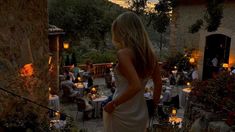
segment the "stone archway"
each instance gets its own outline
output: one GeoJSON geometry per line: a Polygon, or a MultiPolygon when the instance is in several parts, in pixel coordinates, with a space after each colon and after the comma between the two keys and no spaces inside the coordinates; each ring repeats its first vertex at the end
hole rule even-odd
{"type": "Polygon", "coordinates": [[[203,79],[203,75],[204,61],[205,56],[209,56],[205,54],[206,44],[207,46],[207,41],[209,41],[208,37],[210,36],[213,40],[213,35],[220,35],[225,36],[229,38],[230,38],[230,47],[228,55],[228,62],[230,67],[234,65],[235,63],[235,31],[224,28],[220,28],[215,32],[210,32],[204,31],[200,31],[200,35],[199,48],[199,55],[198,64],[199,78],[202,79],[203,79]]]}

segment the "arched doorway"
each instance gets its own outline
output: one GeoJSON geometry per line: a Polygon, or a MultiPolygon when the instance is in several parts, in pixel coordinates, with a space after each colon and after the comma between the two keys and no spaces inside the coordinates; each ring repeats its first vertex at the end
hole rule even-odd
{"type": "Polygon", "coordinates": [[[203,75],[202,79],[205,80],[211,78],[213,73],[218,71],[222,66],[223,63],[228,63],[229,59],[229,55],[230,49],[231,38],[225,35],[221,34],[213,34],[206,37],[206,43],[204,53],[203,71],[203,75]],[[213,66],[212,61],[217,55],[218,65],[215,67],[213,66]]]}

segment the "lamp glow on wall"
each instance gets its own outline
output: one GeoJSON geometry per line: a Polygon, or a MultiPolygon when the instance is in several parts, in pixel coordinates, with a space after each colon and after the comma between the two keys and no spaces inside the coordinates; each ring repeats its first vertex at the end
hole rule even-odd
{"type": "Polygon", "coordinates": [[[224,68],[228,68],[229,67],[228,63],[223,63],[222,67],[224,68]]]}
{"type": "Polygon", "coordinates": [[[22,76],[32,76],[34,72],[33,70],[33,66],[31,62],[30,64],[25,64],[23,67],[23,69],[22,67],[20,71],[21,75],[22,76]]]}
{"type": "Polygon", "coordinates": [[[63,48],[66,49],[70,48],[69,47],[69,43],[68,42],[64,42],[63,44],[63,48]]]}
{"type": "Polygon", "coordinates": [[[195,62],[195,59],[194,58],[190,58],[189,61],[191,64],[195,62]]]}
{"type": "Polygon", "coordinates": [[[31,76],[34,74],[33,62],[33,58],[31,49],[30,40],[28,38],[24,38],[26,39],[23,39],[22,45],[20,46],[20,50],[21,56],[18,60],[20,65],[20,70],[19,68],[20,74],[22,77],[31,76]]]}

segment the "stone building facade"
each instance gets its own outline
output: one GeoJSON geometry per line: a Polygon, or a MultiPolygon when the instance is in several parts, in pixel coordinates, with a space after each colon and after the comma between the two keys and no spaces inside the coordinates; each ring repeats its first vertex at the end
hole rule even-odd
{"type": "MultiPolygon", "coordinates": [[[[211,59],[212,55],[218,53],[212,53],[211,52],[209,56],[206,49],[210,44],[213,48],[213,41],[209,41],[211,36],[213,38],[213,35],[220,35],[221,39],[221,47],[226,48],[227,45],[227,51],[224,51],[225,56],[226,56],[223,63],[228,63],[230,67],[235,65],[235,17],[233,17],[235,10],[235,2],[231,0],[225,0],[223,12],[223,17],[221,21],[221,24],[218,29],[214,32],[209,32],[205,30],[205,26],[200,29],[199,32],[193,34],[189,32],[189,27],[193,24],[199,19],[203,19],[204,14],[206,10],[206,5],[204,0],[200,0],[196,1],[192,0],[179,0],[179,5],[175,9],[174,13],[175,17],[174,26],[171,26],[172,31],[171,34],[171,39],[175,41],[170,41],[170,45],[175,49],[182,52],[184,48],[194,48],[198,51],[196,56],[198,67],[199,72],[199,76],[202,80],[203,76],[203,70],[205,71],[206,69],[202,69],[205,67],[206,59],[211,59]],[[222,43],[223,39],[227,42],[222,43]]],[[[204,20],[204,26],[206,23],[204,20]]]]}

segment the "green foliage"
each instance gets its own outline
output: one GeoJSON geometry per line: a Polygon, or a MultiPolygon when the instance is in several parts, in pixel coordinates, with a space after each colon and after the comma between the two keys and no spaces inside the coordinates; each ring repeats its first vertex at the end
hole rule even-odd
{"type": "Polygon", "coordinates": [[[100,51],[92,50],[82,55],[80,62],[81,63],[85,64],[84,63],[88,60],[90,60],[94,63],[102,63],[115,62],[116,60],[116,55],[114,51],[106,51],[102,52],[100,51]]]}
{"type": "Polygon", "coordinates": [[[190,94],[190,99],[191,97],[194,102],[194,103],[201,104],[205,106],[204,109],[206,111],[210,111],[214,112],[223,111],[225,110],[227,112],[231,111],[235,111],[235,80],[235,75],[230,75],[229,72],[222,72],[215,78],[204,81],[197,81],[193,83],[193,89],[191,93],[190,94]]]}
{"type": "Polygon", "coordinates": [[[167,14],[165,13],[161,13],[159,14],[154,16],[154,17],[153,21],[152,19],[153,29],[160,33],[162,33],[166,32],[167,26],[169,26],[170,20],[167,14]]]}
{"type": "Polygon", "coordinates": [[[153,29],[160,33],[162,33],[166,32],[166,30],[170,23],[170,20],[169,11],[173,10],[172,9],[171,5],[172,6],[169,1],[170,0],[165,1],[160,1],[157,5],[156,3],[154,10],[155,8],[156,13],[151,13],[149,14],[150,16],[149,24],[152,24],[153,25],[153,29]]]}
{"type": "Polygon", "coordinates": [[[65,35],[65,39],[73,41],[78,41],[86,37],[93,39],[91,40],[101,41],[105,42],[105,36],[110,30],[110,29],[112,22],[123,10],[117,9],[117,7],[110,4],[110,2],[101,0],[50,0],[49,3],[49,23],[57,26],[61,28],[63,28],[66,33],[65,35]]]}
{"type": "Polygon", "coordinates": [[[222,6],[223,0],[218,0],[210,1],[208,0],[207,9],[207,11],[204,17],[205,17],[205,21],[207,22],[207,26],[206,28],[209,32],[216,31],[220,24],[221,24],[221,20],[223,17],[223,4],[222,6]]]}
{"type": "MultiPolygon", "coordinates": [[[[207,0],[207,9],[204,15],[204,19],[206,22],[207,23],[206,28],[208,32],[212,32],[217,30],[217,29],[220,25],[221,24],[221,20],[223,17],[223,4],[224,0],[207,0]]],[[[197,20],[195,24],[194,24],[189,27],[189,31],[190,33],[194,33],[198,32],[201,27],[203,24],[203,23],[202,19],[198,19],[200,20],[197,20]]]]}
{"type": "Polygon", "coordinates": [[[203,25],[203,21],[204,20],[200,19],[198,20],[197,20],[195,24],[194,24],[189,27],[189,31],[190,33],[194,33],[198,32],[202,25],[203,25]]]}
{"type": "Polygon", "coordinates": [[[177,70],[178,69],[186,71],[187,71],[191,70],[189,69],[194,65],[189,62],[189,61],[191,54],[191,52],[185,53],[178,52],[177,54],[173,56],[168,56],[170,57],[166,58],[166,62],[164,66],[164,70],[165,69],[169,71],[170,71],[175,68],[173,67],[176,66],[177,66],[177,70]]]}
{"type": "Polygon", "coordinates": [[[131,10],[135,12],[136,14],[140,14],[138,15],[144,14],[144,10],[146,6],[148,0],[128,0],[129,5],[131,10]]]}
{"type": "MultiPolygon", "coordinates": [[[[1,126],[4,130],[5,131],[36,131],[40,132],[49,131],[49,123],[47,122],[40,122],[39,118],[40,118],[38,113],[39,111],[37,110],[42,110],[35,107],[30,104],[27,104],[27,102],[22,101],[20,102],[16,102],[14,103],[14,107],[10,112],[12,113],[8,113],[5,117],[0,119],[0,122],[1,126]]],[[[48,120],[47,117],[44,117],[44,120],[48,120]]]]}

